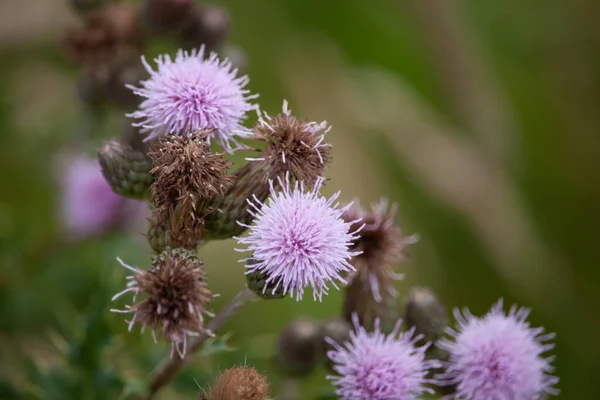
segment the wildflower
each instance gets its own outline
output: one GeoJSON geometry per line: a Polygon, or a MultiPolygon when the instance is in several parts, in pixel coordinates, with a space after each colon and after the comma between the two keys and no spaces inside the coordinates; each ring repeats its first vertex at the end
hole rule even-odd
{"type": "Polygon", "coordinates": [[[275,191],[274,182],[270,181],[271,198],[266,205],[256,198],[247,200],[253,210],[249,211],[255,219],[254,226],[240,224],[250,229],[250,234],[243,238],[236,238],[240,243],[248,245],[247,249],[237,251],[249,251],[253,254],[244,260],[249,273],[260,271],[266,275],[264,291],[269,286],[274,293],[282,286],[284,294],[290,293],[301,301],[305,287],[311,286],[313,290],[313,298],[321,300],[323,294],[327,294],[329,282],[337,289],[336,280],[346,283],[340,274],[353,269],[349,262],[350,258],[359,254],[359,251],[351,251],[352,241],[358,237],[358,228],[352,232],[351,224],[344,221],[340,216],[350,205],[340,209],[336,201],[339,196],[339,192],[328,199],[318,194],[325,179],[318,178],[312,190],[305,190],[304,184],[296,182],[292,188],[288,174],[285,181],[279,177],[280,192],[275,191]]]}
{"type": "Polygon", "coordinates": [[[445,372],[439,376],[441,384],[455,385],[454,398],[465,400],[529,400],[542,398],[546,395],[556,395],[559,391],[553,387],[559,379],[548,374],[554,370],[550,363],[554,357],[543,358],[542,354],[555,347],[552,343],[543,343],[554,338],[555,334],[543,334],[544,328],[531,328],[526,320],[531,310],[513,305],[507,315],[503,310],[503,303],[501,299],[494,305],[489,313],[480,318],[473,316],[467,308],[462,311],[455,309],[454,314],[457,321],[457,330],[447,329],[454,341],[443,338],[436,343],[438,347],[449,352],[451,358],[444,364],[445,372]]]}
{"type": "Polygon", "coordinates": [[[393,287],[393,280],[402,279],[403,275],[394,272],[392,268],[405,259],[404,251],[407,245],[414,243],[418,240],[418,235],[404,236],[401,229],[396,225],[394,220],[397,208],[395,204],[389,208],[386,200],[382,199],[378,204],[374,204],[370,210],[365,209],[357,203],[343,214],[343,218],[347,222],[355,221],[353,225],[364,224],[364,228],[359,232],[359,237],[354,244],[353,249],[361,253],[351,259],[351,263],[356,269],[348,275],[349,284],[346,288],[344,311],[345,318],[350,321],[353,313],[357,312],[362,325],[372,325],[376,317],[386,322],[391,315],[393,300],[397,293],[393,287]]]}
{"type": "Polygon", "coordinates": [[[61,206],[62,220],[69,236],[79,239],[98,235],[116,228],[128,226],[142,215],[145,205],[141,202],[124,198],[114,193],[111,187],[104,178],[100,165],[97,160],[81,155],[64,159],[65,165],[61,170],[63,188],[61,206]]]}
{"type": "Polygon", "coordinates": [[[326,121],[320,123],[312,122],[305,122],[291,115],[287,101],[283,101],[282,113],[272,117],[265,112],[257,124],[253,138],[267,142],[262,157],[248,159],[266,161],[271,165],[272,177],[282,176],[289,172],[292,177],[306,184],[312,184],[322,175],[325,165],[330,157],[331,145],[324,142],[324,136],[331,128],[326,121]]]}
{"type": "Polygon", "coordinates": [[[344,400],[405,400],[414,399],[425,393],[433,393],[433,390],[424,385],[436,382],[426,377],[429,369],[436,366],[438,362],[431,360],[425,360],[425,351],[429,345],[415,346],[421,336],[414,336],[414,329],[399,334],[401,319],[397,322],[392,332],[388,335],[381,332],[378,318],[375,322],[375,332],[368,333],[364,327],[360,326],[358,317],[355,313],[352,318],[355,329],[350,335],[350,340],[341,345],[329,338],[325,338],[335,349],[326,353],[334,364],[333,369],[339,376],[328,376],[335,386],[337,395],[344,400]]]}
{"type": "Polygon", "coordinates": [[[156,343],[156,331],[160,329],[163,337],[171,342],[171,357],[176,350],[183,359],[187,345],[187,337],[205,332],[203,315],[212,315],[207,311],[206,306],[213,298],[213,294],[206,286],[206,279],[203,264],[192,251],[181,249],[167,249],[160,255],[154,258],[151,270],[145,271],[125,264],[121,259],[117,259],[122,266],[133,272],[128,278],[127,288],[113,297],[113,301],[130,291],[134,293],[133,302],[139,294],[147,295],[145,299],[135,304],[126,306],[124,310],[114,309],[110,311],[121,313],[133,313],[133,317],[128,322],[130,332],[134,324],[138,323],[142,325],[142,332],[147,326],[151,329],[153,337],[156,343]]]}
{"type": "Polygon", "coordinates": [[[246,112],[258,108],[249,102],[258,95],[249,95],[249,91],[243,88],[250,82],[248,76],[236,77],[237,70],[232,70],[231,63],[228,59],[220,61],[214,52],[206,59],[203,45],[199,50],[185,51],[179,50],[174,60],[168,55],[162,55],[155,59],[157,70],[153,70],[143,56],[142,61],[146,69],[150,74],[150,78],[141,82],[141,87],[128,86],[137,95],[146,98],[140,105],[139,110],[127,115],[139,121],[133,124],[142,127],[142,133],[148,133],[146,140],[169,134],[189,137],[199,130],[213,129],[207,140],[215,139],[229,151],[233,151],[232,144],[238,144],[235,135],[248,136],[248,131],[239,124],[246,118],[246,112]]]}
{"type": "MultiPolygon", "coordinates": [[[[211,388],[209,400],[267,400],[269,396],[269,383],[266,378],[255,369],[247,366],[237,366],[223,371],[213,384],[211,388]]],[[[205,399],[207,397],[200,397],[205,399]]]]}

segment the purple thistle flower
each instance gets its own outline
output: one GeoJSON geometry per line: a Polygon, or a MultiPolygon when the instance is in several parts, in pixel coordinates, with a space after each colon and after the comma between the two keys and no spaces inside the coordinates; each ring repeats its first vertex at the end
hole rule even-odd
{"type": "Polygon", "coordinates": [[[560,392],[553,387],[560,379],[547,374],[554,370],[550,364],[554,357],[541,357],[543,353],[553,348],[554,344],[545,342],[554,338],[555,334],[543,334],[544,328],[531,328],[526,320],[531,310],[513,305],[507,315],[503,310],[503,303],[501,299],[492,308],[488,314],[480,318],[473,316],[466,307],[462,312],[458,309],[454,310],[458,331],[448,328],[447,332],[453,337],[454,341],[443,338],[437,342],[438,347],[449,352],[451,358],[445,364],[446,372],[438,376],[441,384],[456,385],[456,393],[449,398],[468,400],[534,400],[542,398],[546,395],[555,395],[560,392]]]}
{"type": "Polygon", "coordinates": [[[156,58],[157,70],[153,70],[143,56],[142,61],[150,75],[149,79],[141,82],[141,87],[127,86],[136,94],[146,98],[140,105],[139,110],[126,115],[140,121],[132,125],[142,127],[142,133],[148,133],[146,141],[166,134],[190,135],[199,130],[215,129],[207,140],[215,139],[229,151],[233,151],[232,144],[238,145],[235,135],[242,137],[248,136],[250,132],[240,124],[246,117],[246,113],[251,110],[258,110],[257,106],[248,102],[259,95],[249,95],[249,90],[244,89],[250,79],[246,76],[236,77],[238,69],[232,69],[231,62],[227,59],[220,61],[214,52],[206,59],[203,45],[198,51],[194,49],[191,53],[182,50],[178,51],[174,61],[167,55],[162,55],[156,58]]]}
{"type": "Polygon", "coordinates": [[[68,235],[73,238],[85,238],[98,235],[113,229],[127,225],[139,217],[141,219],[145,206],[143,202],[124,198],[114,193],[104,177],[98,161],[83,155],[79,155],[74,157],[70,156],[63,160],[65,165],[61,168],[62,193],[61,206],[61,217],[68,235]]]}
{"type": "Polygon", "coordinates": [[[327,352],[328,358],[334,363],[333,368],[340,376],[328,376],[336,388],[336,393],[342,400],[407,400],[416,398],[424,393],[435,393],[432,389],[424,385],[436,382],[426,377],[430,368],[438,367],[438,361],[425,359],[425,353],[430,343],[417,347],[416,342],[421,339],[422,335],[414,336],[414,329],[398,334],[402,320],[398,320],[392,332],[388,336],[380,331],[380,320],[376,319],[374,332],[370,333],[363,327],[359,325],[358,314],[351,316],[356,330],[350,334],[350,340],[340,345],[330,338],[324,339],[335,349],[327,352]]]}
{"type": "Polygon", "coordinates": [[[247,262],[247,273],[258,271],[266,276],[265,290],[272,287],[273,293],[281,287],[284,295],[290,292],[298,301],[302,299],[304,288],[311,286],[313,290],[313,298],[322,300],[322,295],[327,294],[329,282],[337,289],[336,280],[346,283],[341,274],[354,269],[348,260],[361,253],[350,251],[351,243],[358,237],[357,233],[362,227],[352,231],[351,224],[342,220],[342,214],[351,204],[341,209],[336,201],[340,193],[338,192],[328,199],[318,193],[326,179],[318,178],[312,190],[305,190],[304,184],[296,182],[292,189],[287,173],[285,181],[277,178],[282,191],[277,192],[271,179],[269,183],[272,197],[266,205],[255,196],[248,200],[251,215],[255,218],[255,224],[251,226],[238,222],[242,226],[250,229],[249,236],[242,238],[235,237],[240,243],[248,245],[248,249],[236,249],[240,251],[251,251],[253,255],[240,261],[247,262]]]}

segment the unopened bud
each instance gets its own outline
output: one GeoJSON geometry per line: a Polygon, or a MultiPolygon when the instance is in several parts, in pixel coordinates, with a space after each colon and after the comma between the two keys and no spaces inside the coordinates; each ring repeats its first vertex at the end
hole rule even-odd
{"type": "Polygon", "coordinates": [[[327,352],[334,349],[332,345],[324,340],[325,338],[329,338],[339,345],[343,345],[343,343],[349,340],[352,327],[347,321],[340,317],[335,317],[330,319],[321,325],[321,336],[323,340],[322,345],[323,355],[325,360],[325,364],[330,370],[334,364],[327,356],[327,352]]]}
{"type": "Polygon", "coordinates": [[[158,33],[162,34],[175,32],[180,28],[187,15],[191,12],[192,0],[144,0],[142,4],[141,13],[143,22],[147,30],[153,33],[158,33]]]}
{"type": "Polygon", "coordinates": [[[255,270],[255,271],[246,274],[247,285],[249,289],[253,291],[255,294],[264,299],[280,299],[285,297],[283,286],[281,285],[275,290],[272,289],[276,286],[275,285],[266,283],[267,276],[265,274],[255,270]]]}
{"type": "Polygon", "coordinates": [[[223,371],[212,385],[209,400],[267,400],[269,397],[269,383],[267,379],[254,368],[243,366],[237,366],[223,371]]]}
{"type": "Polygon", "coordinates": [[[221,46],[228,37],[230,28],[230,17],[228,12],[224,7],[213,4],[207,4],[191,11],[186,18],[182,26],[180,37],[185,48],[196,48],[204,44],[208,50],[214,50],[221,46]]]}
{"type": "Polygon", "coordinates": [[[145,154],[138,151],[129,146],[113,140],[102,144],[98,151],[98,158],[104,175],[114,192],[126,197],[140,199],[147,196],[154,177],[149,173],[152,167],[152,162],[145,154]]]}
{"type": "Polygon", "coordinates": [[[316,367],[321,354],[322,344],[322,339],[318,323],[312,319],[301,317],[295,320],[286,326],[280,335],[277,345],[277,351],[276,360],[278,365],[286,375],[294,377],[301,377],[310,374],[316,367]]]}
{"type": "Polygon", "coordinates": [[[443,335],[445,329],[448,325],[449,321],[447,312],[444,306],[430,289],[426,288],[416,287],[411,290],[405,301],[405,321],[408,327],[415,327],[416,333],[424,335],[423,341],[427,342],[433,342],[443,335]]]}

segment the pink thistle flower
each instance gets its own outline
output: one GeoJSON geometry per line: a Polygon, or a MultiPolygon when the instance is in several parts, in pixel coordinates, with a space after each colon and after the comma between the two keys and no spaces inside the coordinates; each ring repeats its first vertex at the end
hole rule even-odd
{"type": "Polygon", "coordinates": [[[143,213],[148,210],[143,202],[125,198],[115,194],[105,179],[98,161],[83,155],[70,156],[63,160],[64,165],[61,169],[62,196],[61,203],[61,217],[68,236],[80,239],[99,235],[113,229],[126,226],[138,219],[142,219],[143,213]]]}
{"type": "Polygon", "coordinates": [[[142,61],[146,69],[150,74],[150,78],[141,82],[141,87],[127,86],[136,94],[145,98],[137,111],[126,115],[140,121],[132,125],[142,127],[142,133],[149,133],[145,141],[168,134],[183,135],[193,135],[196,131],[214,129],[206,140],[216,139],[228,151],[233,151],[232,144],[239,145],[234,136],[249,137],[250,131],[241,125],[248,111],[259,109],[249,101],[258,97],[258,95],[249,95],[249,90],[243,89],[249,82],[249,78],[245,75],[237,78],[237,69],[233,69],[229,59],[219,60],[215,52],[205,59],[204,45],[198,51],[194,49],[191,53],[182,50],[178,51],[174,61],[167,55],[162,55],[156,58],[157,70],[153,70],[143,56],[142,61]]]}
{"type": "Polygon", "coordinates": [[[424,393],[435,393],[432,389],[424,386],[436,382],[426,377],[430,368],[436,368],[439,363],[434,360],[425,360],[425,352],[430,344],[419,346],[415,343],[421,339],[422,335],[414,336],[414,329],[399,334],[401,320],[398,320],[392,332],[388,336],[380,331],[380,319],[375,320],[375,331],[370,333],[360,325],[358,316],[354,314],[352,318],[356,330],[350,334],[350,340],[341,345],[330,338],[324,339],[335,349],[326,353],[328,357],[333,363],[333,369],[340,375],[328,377],[336,388],[336,394],[343,400],[407,400],[416,398],[424,393]]]}
{"type": "Polygon", "coordinates": [[[297,183],[292,187],[287,173],[285,182],[279,177],[278,181],[282,191],[276,191],[272,179],[270,183],[271,198],[266,205],[255,196],[248,200],[251,215],[256,219],[253,226],[237,223],[250,229],[249,236],[242,238],[236,238],[240,243],[248,245],[248,249],[238,249],[238,251],[251,251],[253,255],[240,261],[247,262],[247,273],[258,272],[265,275],[266,279],[264,290],[272,287],[273,293],[281,287],[285,296],[289,291],[298,301],[302,299],[304,288],[311,286],[313,290],[313,298],[322,301],[322,295],[327,294],[329,282],[337,289],[336,281],[346,282],[340,275],[354,269],[348,260],[361,253],[349,250],[361,227],[352,232],[350,223],[344,221],[341,216],[351,204],[341,209],[337,201],[340,191],[328,199],[318,193],[326,179],[318,178],[312,190],[305,190],[304,183],[297,183]]]}
{"type": "Polygon", "coordinates": [[[554,348],[554,344],[545,342],[554,338],[555,334],[543,334],[544,328],[531,328],[526,320],[531,310],[513,305],[507,315],[503,310],[503,303],[501,299],[492,308],[488,314],[480,318],[473,316],[466,307],[462,312],[458,309],[454,310],[458,331],[448,328],[447,332],[451,335],[454,341],[444,338],[437,341],[437,346],[450,353],[449,361],[445,363],[446,371],[438,376],[440,384],[455,385],[457,391],[450,397],[465,400],[536,400],[548,395],[555,395],[560,392],[553,387],[560,379],[547,374],[554,370],[550,364],[554,357],[543,358],[541,354],[554,348]]]}

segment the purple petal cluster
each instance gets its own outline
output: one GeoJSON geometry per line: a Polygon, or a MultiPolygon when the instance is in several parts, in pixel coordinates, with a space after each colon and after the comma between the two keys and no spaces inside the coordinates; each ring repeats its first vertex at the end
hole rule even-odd
{"type": "Polygon", "coordinates": [[[271,199],[264,205],[258,198],[248,199],[255,222],[253,226],[240,224],[250,229],[249,236],[242,238],[236,238],[240,243],[248,245],[248,249],[238,250],[252,252],[251,256],[243,260],[247,265],[248,273],[256,271],[266,275],[266,287],[272,288],[273,292],[282,288],[284,294],[291,293],[297,300],[301,300],[306,287],[313,287],[313,298],[321,300],[323,294],[327,294],[329,283],[337,289],[336,281],[345,282],[341,275],[354,269],[348,260],[361,253],[351,251],[352,242],[356,239],[358,230],[351,231],[351,224],[344,221],[341,216],[350,205],[340,208],[336,201],[340,193],[338,192],[328,199],[318,194],[324,182],[324,178],[318,178],[312,190],[305,190],[303,183],[296,182],[292,188],[288,175],[285,180],[277,179],[282,191],[275,190],[274,182],[270,181],[271,199]]]}
{"type": "Polygon", "coordinates": [[[250,132],[240,124],[246,117],[246,113],[251,110],[258,110],[256,105],[249,103],[258,95],[249,95],[249,91],[244,89],[250,79],[245,75],[237,78],[237,69],[233,69],[231,62],[227,59],[219,60],[216,54],[212,53],[205,59],[204,46],[198,50],[189,53],[180,49],[173,61],[169,55],[162,55],[155,59],[157,66],[156,72],[142,56],[142,62],[150,75],[149,79],[141,82],[141,87],[128,86],[136,94],[146,98],[140,105],[139,110],[127,115],[138,120],[133,126],[142,126],[142,133],[148,133],[146,141],[165,134],[190,135],[199,130],[214,129],[207,140],[215,139],[230,152],[233,144],[237,146],[236,135],[242,137],[247,136],[250,132]]]}
{"type": "Polygon", "coordinates": [[[454,311],[458,330],[447,330],[454,340],[440,339],[437,344],[440,348],[449,352],[450,358],[445,373],[439,376],[442,384],[455,385],[456,391],[452,398],[464,400],[534,400],[558,394],[558,390],[552,387],[560,380],[550,374],[554,370],[550,364],[554,357],[544,358],[542,354],[553,348],[554,344],[545,342],[554,338],[554,334],[543,334],[544,328],[532,328],[526,320],[531,310],[513,305],[507,315],[503,310],[503,304],[501,299],[484,317],[479,318],[472,315],[468,309],[454,311]]]}
{"type": "Polygon", "coordinates": [[[375,320],[375,331],[370,333],[360,326],[358,316],[354,313],[353,320],[355,331],[351,333],[349,341],[341,345],[329,338],[325,340],[335,348],[326,354],[334,364],[333,369],[340,375],[328,377],[336,387],[336,394],[343,400],[404,400],[415,399],[425,393],[433,393],[432,389],[425,385],[436,382],[426,377],[430,368],[438,366],[438,361],[425,359],[425,352],[429,345],[416,346],[416,342],[421,339],[421,335],[414,336],[414,329],[399,334],[401,319],[397,322],[392,332],[388,335],[381,333],[379,319],[375,320]]]}
{"type": "Polygon", "coordinates": [[[141,217],[145,206],[143,202],[127,199],[115,194],[103,176],[99,162],[95,159],[80,155],[65,160],[66,164],[61,170],[62,191],[61,208],[61,218],[67,234],[73,238],[85,238],[98,235],[132,221],[136,217],[141,217]]]}

